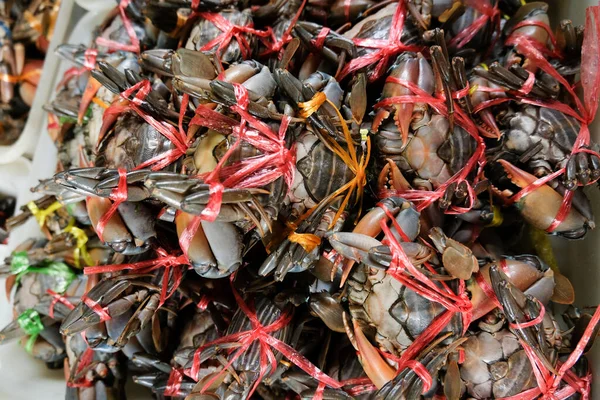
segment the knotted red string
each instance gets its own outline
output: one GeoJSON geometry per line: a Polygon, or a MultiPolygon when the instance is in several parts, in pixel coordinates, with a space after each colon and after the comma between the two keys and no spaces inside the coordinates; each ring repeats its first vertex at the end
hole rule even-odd
{"type": "Polygon", "coordinates": [[[376,81],[386,69],[391,59],[397,55],[405,51],[418,52],[422,50],[422,46],[410,45],[404,45],[401,40],[402,33],[406,16],[406,7],[405,0],[400,0],[394,15],[387,40],[379,39],[374,39],[358,38],[352,39],[357,46],[376,50],[357,58],[350,60],[341,71],[339,77],[340,81],[347,76],[360,69],[376,64],[375,68],[369,73],[369,81],[376,81]]]}
{"type": "MultiPolygon", "coordinates": [[[[185,132],[181,131],[164,121],[159,121],[144,111],[141,107],[145,99],[152,89],[151,84],[149,80],[143,80],[122,92],[119,99],[112,103],[110,107],[106,109],[103,115],[103,121],[110,121],[114,120],[115,116],[131,109],[146,122],[174,144],[175,148],[167,151],[148,160],[135,167],[135,170],[151,167],[152,170],[159,170],[164,168],[172,163],[180,157],[185,154],[188,148],[188,140],[185,132]],[[135,93],[135,96],[131,99],[128,98],[135,93]]],[[[180,112],[186,113],[182,103],[182,110],[180,112]]]]}
{"type": "MultiPolygon", "coordinates": [[[[578,377],[571,369],[579,359],[588,343],[594,334],[594,330],[600,321],[600,308],[597,308],[584,333],[573,351],[564,363],[558,363],[558,370],[556,374],[549,371],[528,344],[520,340],[520,342],[531,364],[538,387],[526,390],[516,395],[505,398],[502,400],[532,400],[540,398],[543,399],[561,400],[566,399],[578,392],[582,394],[583,399],[589,399],[591,380],[592,376],[578,377]],[[560,388],[562,382],[567,384],[560,388]]],[[[538,323],[542,320],[538,317],[532,321],[540,319],[538,323]]],[[[521,326],[528,324],[524,322],[521,326]]]]}
{"type": "Polygon", "coordinates": [[[118,264],[96,266],[86,267],[83,273],[87,275],[101,273],[109,273],[127,270],[132,270],[140,274],[145,274],[160,268],[164,268],[159,305],[159,307],[163,305],[165,301],[173,295],[181,282],[182,276],[182,268],[173,268],[173,277],[174,281],[170,293],[167,293],[171,267],[188,266],[190,263],[186,255],[174,255],[167,253],[167,251],[161,248],[157,248],[156,251],[158,257],[154,259],[142,261],[134,263],[118,264]]]}
{"type": "MultiPolygon", "coordinates": [[[[481,15],[466,28],[453,37],[448,44],[449,47],[461,48],[473,39],[478,32],[489,22],[493,23],[497,32],[500,30],[500,13],[498,9],[498,2],[492,7],[487,0],[483,1],[479,0],[468,0],[464,2],[466,5],[475,9],[481,15]]],[[[491,48],[495,47],[492,43],[491,48]]]]}
{"type": "Polygon", "coordinates": [[[111,317],[108,312],[108,308],[100,306],[100,304],[94,300],[93,300],[86,295],[88,294],[84,294],[81,298],[85,305],[87,306],[93,311],[100,317],[100,322],[103,322],[111,319],[111,317]]]}
{"type": "MultiPolygon", "coordinates": [[[[472,208],[476,196],[470,182],[465,179],[477,165],[481,171],[485,162],[484,152],[485,144],[479,134],[479,130],[475,124],[453,99],[455,103],[454,112],[455,123],[469,133],[477,142],[477,148],[463,168],[434,191],[413,190],[399,191],[387,191],[380,194],[380,198],[398,196],[413,202],[418,202],[417,210],[421,211],[442,197],[450,184],[455,183],[467,182],[468,198],[466,207],[459,207],[452,205],[445,213],[450,214],[459,214],[467,212],[472,208]]],[[[448,117],[449,113],[444,94],[440,92],[439,97],[435,97],[426,92],[413,83],[399,78],[389,76],[386,81],[404,86],[413,92],[413,95],[394,96],[382,100],[374,105],[375,109],[395,104],[410,103],[427,103],[439,114],[448,117]]],[[[460,91],[458,96],[453,97],[460,97],[460,91]]]]}
{"type": "Polygon", "coordinates": [[[228,370],[231,366],[255,341],[259,340],[260,350],[260,368],[258,377],[250,391],[248,397],[252,395],[264,377],[270,364],[272,373],[276,368],[276,359],[272,349],[277,350],[298,367],[317,380],[333,388],[340,388],[342,384],[324,373],[307,359],[290,346],[270,335],[288,325],[292,319],[293,314],[289,311],[284,311],[276,321],[269,325],[265,326],[260,323],[254,310],[246,304],[235,288],[233,284],[235,274],[231,274],[230,281],[233,294],[240,308],[252,324],[252,330],[234,333],[217,339],[198,348],[194,353],[192,367],[184,372],[193,379],[197,381],[200,368],[200,359],[202,351],[211,346],[226,343],[237,343],[239,346],[231,356],[221,372],[209,380],[202,389],[203,392],[224,373],[228,370]]]}
{"type": "Polygon", "coordinates": [[[136,53],[140,53],[140,44],[131,21],[125,11],[131,0],[121,0],[117,8],[118,8],[121,18],[124,27],[130,40],[130,44],[126,44],[122,43],[102,37],[96,38],[96,44],[99,46],[103,46],[108,48],[109,52],[120,51],[126,51],[136,53]]]}
{"type": "MultiPolygon", "coordinates": [[[[381,353],[387,358],[393,359],[397,364],[397,373],[406,368],[412,368],[423,381],[424,389],[430,387],[432,383],[431,375],[415,361],[415,357],[438,336],[441,331],[449,324],[455,313],[460,313],[463,321],[463,336],[472,320],[472,305],[466,292],[466,286],[464,280],[459,280],[458,294],[456,294],[443,282],[438,286],[410,262],[400,243],[391,231],[386,220],[380,221],[385,237],[383,243],[389,245],[392,255],[392,261],[386,273],[414,292],[429,300],[440,304],[447,310],[436,317],[430,324],[399,357],[385,353],[381,353]]],[[[435,272],[431,266],[425,263],[425,267],[431,272],[435,272]]],[[[394,226],[398,225],[396,221],[392,219],[394,226]]]]}
{"type": "Polygon", "coordinates": [[[295,167],[295,150],[286,148],[286,133],[291,119],[287,116],[283,116],[278,133],[274,133],[268,125],[251,115],[247,110],[249,102],[248,92],[244,86],[237,84],[233,84],[237,104],[230,106],[231,110],[239,114],[241,118],[239,125],[231,128],[231,121],[229,117],[217,116],[215,111],[210,110],[205,107],[201,109],[200,113],[205,116],[212,116],[216,118],[194,118],[191,123],[211,128],[218,128],[221,133],[230,131],[237,139],[220,160],[214,169],[203,177],[205,182],[209,185],[209,200],[201,215],[194,218],[184,231],[180,238],[180,246],[186,255],[190,244],[200,224],[200,220],[215,221],[220,211],[224,188],[256,188],[265,186],[282,176],[288,188],[292,185],[295,167]],[[224,166],[240,145],[241,141],[246,141],[264,154],[236,162],[229,166],[224,166]]]}
{"type": "Polygon", "coordinates": [[[128,195],[127,188],[127,173],[125,169],[120,168],[118,169],[119,179],[118,184],[116,188],[112,191],[109,198],[113,201],[112,205],[109,209],[100,219],[97,224],[95,228],[97,234],[99,238],[103,241],[103,233],[106,226],[117,210],[120,204],[127,200],[128,195]]]}
{"type": "Polygon", "coordinates": [[[72,311],[75,307],[70,301],[63,296],[57,293],[50,289],[47,289],[47,293],[53,297],[53,299],[49,307],[49,312],[48,314],[50,318],[54,319],[54,308],[58,302],[63,304],[72,311]]]}
{"type": "MultiPolygon", "coordinates": [[[[571,157],[580,152],[584,152],[599,156],[597,153],[586,148],[590,143],[589,125],[594,119],[598,106],[598,100],[600,89],[600,76],[597,67],[600,63],[600,6],[594,6],[586,9],[586,22],[584,39],[582,47],[581,74],[584,100],[583,104],[572,87],[556,70],[547,60],[541,50],[535,45],[533,41],[521,35],[515,35],[512,41],[518,51],[559,82],[571,96],[577,108],[578,114],[565,105],[559,107],[559,103],[550,103],[550,107],[560,111],[570,109],[569,115],[576,117],[581,123],[581,127],[571,153],[571,157]]],[[[546,228],[546,232],[553,232],[565,219],[569,213],[574,193],[569,190],[564,196],[560,209],[551,224],[546,228]]],[[[508,200],[511,202],[515,202],[551,180],[556,178],[565,172],[565,166],[554,173],[536,180],[508,200]]],[[[536,102],[531,104],[546,106],[546,103],[536,102]]],[[[587,184],[595,184],[596,180],[587,184]]]]}
{"type": "Polygon", "coordinates": [[[292,36],[291,33],[293,28],[296,24],[299,19],[304,8],[308,0],[303,0],[295,15],[290,21],[288,26],[281,37],[281,39],[277,39],[273,30],[271,27],[266,28],[271,38],[272,42],[262,40],[267,48],[268,49],[259,55],[261,56],[268,55],[274,53],[278,53],[282,50],[284,46],[292,40],[292,36]]]}
{"type": "Polygon", "coordinates": [[[183,370],[181,369],[173,368],[169,376],[166,387],[163,394],[165,396],[181,396],[180,390],[181,384],[183,380],[183,370]]]}
{"type": "Polygon", "coordinates": [[[251,54],[251,48],[247,38],[248,35],[255,35],[262,38],[266,38],[270,36],[270,31],[264,31],[253,29],[253,23],[251,22],[247,25],[236,25],[218,13],[198,12],[189,18],[194,18],[199,17],[210,22],[223,33],[210,41],[201,47],[199,51],[209,51],[216,47],[215,57],[221,68],[223,70],[221,62],[221,55],[223,51],[230,43],[233,38],[235,38],[239,46],[243,58],[248,59],[251,54]]]}

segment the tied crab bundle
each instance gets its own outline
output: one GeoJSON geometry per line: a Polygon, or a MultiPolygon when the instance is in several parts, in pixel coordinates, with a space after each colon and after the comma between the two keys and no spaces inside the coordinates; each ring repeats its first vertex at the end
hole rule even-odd
{"type": "Polygon", "coordinates": [[[58,150],[57,172],[31,189],[40,196],[6,221],[7,230],[17,229],[32,217],[46,237],[22,242],[0,267],[14,302],[14,321],[0,331],[0,344],[18,338],[26,351],[52,368],[64,367],[68,399],[124,398],[128,377],[158,398],[201,399],[505,399],[514,400],[590,398],[592,375],[586,356],[599,329],[600,310],[574,307],[576,291],[555,260],[548,234],[579,240],[595,225],[585,189],[600,180],[600,156],[589,127],[596,114],[599,91],[600,6],[588,8],[583,28],[564,20],[552,31],[546,3],[511,0],[271,1],[258,4],[227,0],[123,0],[107,15],[89,44],[62,44],[56,52],[71,64],[48,105],[49,132],[58,150]]]}
{"type": "Polygon", "coordinates": [[[52,37],[60,5],[60,0],[40,3],[20,1],[1,4],[0,11],[0,116],[2,122],[0,129],[0,146],[10,146],[16,142],[24,129],[40,78],[45,56],[52,37]]]}

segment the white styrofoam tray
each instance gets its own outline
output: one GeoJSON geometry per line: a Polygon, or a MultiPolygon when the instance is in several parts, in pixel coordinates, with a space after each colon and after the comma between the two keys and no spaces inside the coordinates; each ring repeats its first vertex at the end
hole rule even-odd
{"type": "MultiPolygon", "coordinates": [[[[0,192],[6,185],[9,189],[8,193],[17,195],[17,208],[38,197],[30,192],[30,188],[36,185],[38,181],[52,176],[56,167],[56,148],[48,134],[46,113],[41,109],[42,105],[53,98],[54,89],[67,69],[73,66],[67,62],[63,62],[53,54],[48,54],[48,63],[50,72],[46,72],[46,65],[42,77],[43,85],[47,90],[42,90],[43,95],[37,96],[34,104],[36,115],[36,126],[40,134],[35,140],[33,163],[19,159],[20,164],[0,165],[0,192]],[[19,173],[19,168],[25,173],[19,173]]],[[[56,400],[64,398],[65,392],[64,374],[62,370],[48,370],[45,364],[28,356],[18,342],[13,342],[0,347],[0,400],[29,400],[33,399],[56,400]]],[[[87,44],[91,42],[92,28],[100,24],[108,12],[106,7],[100,8],[101,11],[87,13],[71,0],[63,0],[63,7],[57,23],[64,30],[63,39],[58,43],[87,44]]],[[[12,232],[7,246],[0,247],[0,257],[4,258],[3,252],[9,251],[29,237],[42,237],[39,227],[34,219],[30,219],[27,223],[12,232]]],[[[12,307],[6,300],[4,280],[0,280],[0,326],[6,326],[13,318],[12,307]]],[[[136,395],[140,389],[128,390],[129,399],[149,399],[148,391],[141,395],[136,395]]],[[[114,3],[104,1],[105,4],[114,6],[114,3]]]]}
{"type": "Polygon", "coordinates": [[[54,53],[56,46],[64,41],[69,31],[68,30],[73,12],[74,4],[73,0],[62,0],[60,9],[51,41],[49,45],[42,72],[36,91],[36,94],[27,121],[23,131],[15,143],[9,146],[0,146],[0,164],[10,163],[16,160],[23,155],[31,156],[37,144],[37,140],[45,126],[45,113],[42,109],[42,106],[49,97],[53,89],[52,83],[55,75],[58,64],[58,58],[54,53]]]}

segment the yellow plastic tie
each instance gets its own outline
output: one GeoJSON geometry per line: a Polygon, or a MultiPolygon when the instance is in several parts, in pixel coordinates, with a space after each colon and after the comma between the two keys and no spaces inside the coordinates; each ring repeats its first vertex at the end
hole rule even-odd
{"type": "Polygon", "coordinates": [[[476,84],[471,87],[470,86],[469,92],[468,90],[469,95],[473,95],[479,88],[479,86],[480,85],[476,84]]]}
{"type": "Polygon", "coordinates": [[[527,5],[526,4],[526,0],[520,0],[521,6],[527,5]]]}
{"type": "Polygon", "coordinates": [[[299,114],[300,117],[305,119],[309,117],[321,107],[326,100],[327,102],[327,96],[322,92],[317,92],[313,97],[313,98],[305,102],[297,103],[300,109],[299,114]]]}
{"type": "Polygon", "coordinates": [[[362,128],[364,129],[360,129],[361,140],[362,142],[366,142],[368,139],[369,131],[370,130],[362,128]]]}
{"type": "Polygon", "coordinates": [[[41,210],[38,208],[34,201],[30,201],[27,205],[27,207],[30,211],[37,221],[40,227],[43,227],[45,223],[47,217],[62,207],[62,204],[57,201],[51,204],[48,208],[41,210]]]}
{"type": "Polygon", "coordinates": [[[313,234],[305,233],[299,233],[293,232],[287,237],[291,242],[300,244],[304,249],[308,253],[312,252],[315,248],[321,244],[321,238],[313,234]]]}
{"type": "Polygon", "coordinates": [[[92,259],[87,250],[86,245],[88,238],[85,232],[81,229],[75,226],[69,225],[62,231],[70,234],[76,239],[76,247],[73,252],[75,267],[80,268],[80,257],[84,262],[87,266],[91,266],[94,264],[92,259]]]}
{"type": "Polygon", "coordinates": [[[488,71],[489,69],[487,64],[485,63],[480,63],[480,65],[484,70],[488,71]]]}
{"type": "Polygon", "coordinates": [[[108,109],[109,107],[110,106],[99,98],[97,97],[93,97],[92,100],[93,103],[103,108],[104,109],[108,109]]]}
{"type": "Polygon", "coordinates": [[[499,207],[495,206],[492,206],[493,215],[493,219],[492,220],[486,227],[496,227],[500,226],[503,222],[503,215],[499,207]]]}

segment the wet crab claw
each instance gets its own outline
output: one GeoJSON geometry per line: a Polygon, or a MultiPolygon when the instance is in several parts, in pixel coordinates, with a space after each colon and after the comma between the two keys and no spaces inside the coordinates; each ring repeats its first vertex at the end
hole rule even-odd
{"type": "MultiPolygon", "coordinates": [[[[533,226],[538,229],[547,230],[552,224],[562,205],[563,197],[551,187],[547,185],[542,186],[530,192],[517,201],[516,205],[524,219],[533,226]]],[[[593,229],[595,225],[593,221],[588,220],[575,209],[572,208],[562,222],[558,225],[554,231],[559,234],[572,238],[582,237],[586,232],[588,228],[593,229]]],[[[525,188],[536,181],[536,177],[516,167],[510,163],[504,160],[499,160],[511,181],[521,189],[525,188]]]]}
{"type": "MultiPolygon", "coordinates": [[[[61,334],[68,336],[82,331],[91,326],[100,322],[101,317],[82,301],[67,316],[61,325],[60,330],[61,334]]],[[[87,296],[102,307],[112,302],[131,285],[131,281],[123,280],[114,281],[112,280],[105,280],[97,284],[88,292],[87,296]]],[[[110,312],[109,315],[113,316],[110,312]]]]}
{"type": "Polygon", "coordinates": [[[341,255],[356,262],[364,262],[368,265],[375,268],[381,268],[381,266],[371,261],[369,257],[369,249],[383,245],[380,241],[364,234],[347,232],[336,232],[327,236],[333,248],[341,255]]]}
{"type": "MultiPolygon", "coordinates": [[[[391,77],[406,81],[416,85],[427,93],[432,94],[434,87],[434,78],[433,71],[428,61],[420,54],[406,52],[398,58],[397,62],[392,67],[391,77]]],[[[411,122],[420,116],[414,114],[415,110],[422,107],[414,102],[403,102],[401,103],[395,103],[389,106],[384,106],[379,109],[373,120],[372,130],[377,131],[382,122],[388,118],[393,113],[395,123],[400,131],[403,145],[408,142],[409,131],[411,122]]],[[[409,96],[413,95],[412,90],[398,83],[392,82],[386,82],[382,92],[382,99],[390,98],[400,96],[409,96]]]]}
{"type": "Polygon", "coordinates": [[[563,185],[569,190],[576,190],[579,184],[583,186],[588,185],[592,181],[597,180],[600,176],[600,159],[596,154],[592,154],[585,152],[580,152],[570,156],[569,160],[568,160],[563,178],[563,185]]]}
{"type": "MultiPolygon", "coordinates": [[[[508,277],[495,265],[490,267],[490,276],[492,287],[498,300],[501,304],[505,315],[510,323],[525,323],[536,317],[540,314],[541,310],[540,306],[532,296],[526,295],[515,287],[509,282],[508,277]]],[[[513,329],[514,333],[522,340],[529,345],[532,350],[550,371],[554,371],[554,367],[547,357],[538,341],[538,331],[541,326],[535,325],[530,327],[513,329]]]]}
{"type": "Polygon", "coordinates": [[[365,372],[377,388],[381,388],[387,383],[394,379],[396,372],[382,357],[374,346],[369,341],[365,336],[357,321],[353,319],[354,337],[359,353],[359,358],[365,372]]]}
{"type": "Polygon", "coordinates": [[[385,191],[386,189],[390,189],[398,191],[404,191],[408,190],[412,188],[410,184],[403,175],[398,167],[394,161],[390,159],[386,159],[386,163],[382,169],[378,177],[378,191],[385,191]]]}
{"type": "Polygon", "coordinates": [[[216,72],[215,67],[210,57],[202,52],[181,48],[176,51],[163,49],[158,49],[148,50],[142,53],[139,60],[141,65],[145,68],[157,73],[169,76],[180,75],[188,77],[204,78],[209,80],[216,78],[216,72]]]}
{"type": "Polygon", "coordinates": [[[436,247],[442,254],[442,262],[448,273],[456,278],[466,280],[470,279],[473,273],[479,271],[479,266],[477,260],[469,248],[458,242],[452,239],[447,237],[439,227],[431,228],[429,236],[436,247]]]}

